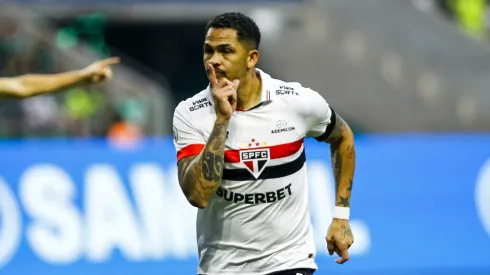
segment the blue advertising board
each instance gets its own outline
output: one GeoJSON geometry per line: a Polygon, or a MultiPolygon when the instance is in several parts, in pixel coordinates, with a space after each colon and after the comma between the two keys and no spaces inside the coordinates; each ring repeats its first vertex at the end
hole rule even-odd
{"type": "MultiPolygon", "coordinates": [[[[144,140],[137,148],[121,150],[102,140],[32,140],[0,142],[0,275],[51,275],[146,274],[195,274],[197,263],[195,232],[196,209],[189,205],[182,194],[176,178],[175,152],[171,138],[144,140]]],[[[324,238],[334,203],[334,188],[328,145],[307,139],[306,148],[310,194],[310,206],[318,253],[319,274],[490,274],[490,135],[415,135],[368,135],[356,137],[357,163],[352,199],[351,227],[355,236],[355,244],[350,248],[351,260],[343,265],[334,264],[336,257],[328,255],[324,238]]]]}

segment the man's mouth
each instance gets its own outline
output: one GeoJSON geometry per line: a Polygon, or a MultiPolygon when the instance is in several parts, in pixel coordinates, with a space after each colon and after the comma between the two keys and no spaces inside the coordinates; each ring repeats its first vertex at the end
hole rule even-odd
{"type": "Polygon", "coordinates": [[[222,77],[226,76],[225,72],[218,70],[215,71],[216,75],[217,76],[221,76],[222,77]]]}
{"type": "MultiPolygon", "coordinates": [[[[216,77],[219,78],[226,77],[226,73],[220,70],[215,68],[214,70],[215,72],[216,77]]],[[[211,73],[209,69],[208,71],[208,75],[212,74],[211,73]]]]}

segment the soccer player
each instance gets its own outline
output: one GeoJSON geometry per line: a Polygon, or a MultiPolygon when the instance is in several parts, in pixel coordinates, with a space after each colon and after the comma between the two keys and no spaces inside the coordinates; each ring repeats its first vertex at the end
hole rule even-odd
{"type": "Polygon", "coordinates": [[[174,112],[174,143],[177,151],[179,184],[191,205],[198,207],[197,224],[197,238],[199,257],[198,273],[210,275],[239,274],[279,274],[283,275],[312,274],[318,268],[315,261],[316,249],[314,243],[308,206],[308,193],[304,146],[303,141],[305,137],[315,137],[319,142],[329,142],[336,184],[336,204],[332,222],[326,234],[327,247],[331,256],[335,252],[341,257],[335,261],[341,265],[349,259],[348,249],[353,242],[353,236],[349,225],[350,199],[355,163],[355,154],[353,134],[346,122],[334,111],[320,94],[295,82],[287,82],[275,79],[256,67],[259,56],[260,30],[251,18],[239,13],[224,13],[207,23],[204,46],[204,63],[210,83],[208,87],[193,97],[179,103],[174,112]]]}
{"type": "Polygon", "coordinates": [[[112,75],[111,65],[119,63],[119,58],[115,57],[97,61],[83,69],[56,74],[50,74],[40,75],[30,74],[14,77],[0,77],[0,96],[11,96],[19,98],[25,98],[47,93],[51,93],[64,88],[83,83],[96,83],[113,78],[112,75]]]}

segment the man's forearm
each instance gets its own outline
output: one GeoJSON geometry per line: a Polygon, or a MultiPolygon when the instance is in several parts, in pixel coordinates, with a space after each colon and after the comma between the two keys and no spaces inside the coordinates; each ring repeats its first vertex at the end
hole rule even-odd
{"type": "Polygon", "coordinates": [[[228,121],[217,121],[206,145],[200,155],[197,157],[189,164],[184,173],[181,184],[188,199],[194,206],[202,208],[206,207],[212,195],[214,195],[219,185],[220,185],[223,173],[224,159],[224,147],[228,125],[228,121]]]}
{"type": "Polygon", "coordinates": [[[3,95],[7,95],[19,97],[27,97],[45,93],[49,93],[67,87],[74,85],[86,79],[86,76],[83,71],[72,71],[63,73],[47,75],[40,75],[30,74],[7,79],[0,81],[0,91],[3,95]]]}
{"type": "Polygon", "coordinates": [[[332,163],[336,185],[336,206],[346,207],[350,207],[350,200],[353,181],[355,166],[355,161],[356,155],[355,151],[354,138],[349,128],[343,136],[343,137],[334,142],[332,142],[330,146],[331,150],[332,163]]]}
{"type": "Polygon", "coordinates": [[[45,93],[54,92],[54,91],[68,87],[84,81],[87,77],[82,70],[73,71],[50,75],[29,75],[21,76],[21,82],[24,89],[24,94],[30,96],[45,93]]]}

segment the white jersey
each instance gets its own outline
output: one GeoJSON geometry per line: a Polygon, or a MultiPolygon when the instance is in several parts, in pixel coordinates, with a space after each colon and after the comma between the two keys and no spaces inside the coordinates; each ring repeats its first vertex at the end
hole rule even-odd
{"type": "MultiPolygon", "coordinates": [[[[197,238],[200,263],[199,262],[198,274],[221,275],[227,274],[260,275],[282,270],[301,268],[318,269],[314,259],[316,252],[308,207],[308,189],[303,138],[311,136],[323,141],[330,132],[335,121],[331,122],[332,110],[322,96],[311,89],[302,87],[299,83],[290,83],[272,78],[261,70],[257,69],[262,81],[262,93],[261,102],[258,106],[247,111],[235,111],[230,121],[225,147],[225,162],[222,183],[206,208],[198,210],[197,223],[197,238]]],[[[179,104],[174,113],[174,139],[178,160],[188,156],[200,154],[212,131],[216,117],[210,86],[205,90],[179,104]]]]}

